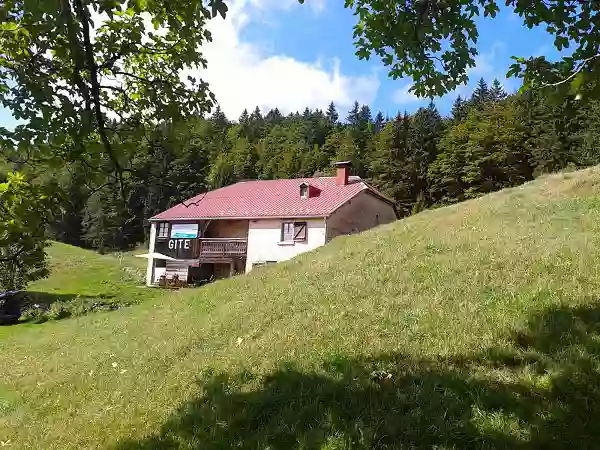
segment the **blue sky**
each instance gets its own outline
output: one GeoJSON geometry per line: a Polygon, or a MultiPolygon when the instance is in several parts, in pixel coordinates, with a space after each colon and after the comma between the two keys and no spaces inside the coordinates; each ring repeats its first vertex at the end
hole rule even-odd
{"type": "MultiPolygon", "coordinates": [[[[208,61],[208,70],[199,73],[210,85],[227,116],[236,119],[244,107],[251,109],[258,105],[264,110],[277,106],[284,112],[320,107],[324,108],[330,101],[334,101],[343,116],[355,100],[370,105],[372,109],[393,116],[399,111],[413,111],[429,102],[416,98],[408,93],[409,81],[389,79],[385,68],[376,57],[368,61],[358,60],[354,53],[352,30],[355,20],[351,12],[343,7],[343,1],[309,0],[302,6],[295,0],[235,0],[230,3],[230,11],[226,20],[214,19],[210,25],[215,41],[202,49],[208,61]]],[[[489,83],[497,77],[510,92],[518,87],[517,81],[503,78],[513,56],[545,55],[549,58],[557,58],[551,37],[541,29],[530,30],[523,26],[519,17],[508,11],[502,11],[496,19],[480,19],[477,66],[471,70],[469,85],[436,101],[439,109],[446,115],[458,93],[468,94],[479,78],[484,77],[489,83]]],[[[12,127],[15,123],[9,111],[0,109],[0,126],[12,127]]]]}

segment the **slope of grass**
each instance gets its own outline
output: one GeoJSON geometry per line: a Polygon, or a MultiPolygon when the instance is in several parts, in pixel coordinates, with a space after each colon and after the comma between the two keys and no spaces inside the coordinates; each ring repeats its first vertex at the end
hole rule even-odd
{"type": "MultiPolygon", "coordinates": [[[[118,306],[135,304],[144,300],[158,297],[162,293],[144,287],[145,281],[145,264],[147,260],[136,258],[131,253],[108,255],[100,255],[95,252],[59,243],[52,243],[47,250],[51,273],[50,277],[35,282],[30,284],[27,291],[27,302],[32,304],[49,305],[59,301],[67,308],[82,308],[100,302],[118,306]]],[[[5,334],[14,332],[14,329],[0,328],[0,337],[5,334]]]]}
{"type": "Polygon", "coordinates": [[[119,450],[175,449],[516,448],[595,448],[600,440],[600,219],[600,168],[547,177],[533,183],[446,208],[431,211],[355,236],[338,238],[326,247],[281,264],[195,290],[181,291],[119,311],[48,323],[0,340],[0,438],[15,448],[71,449],[104,448],[119,450]]]}
{"type": "Polygon", "coordinates": [[[49,293],[66,294],[74,293],[84,295],[104,296],[109,295],[135,295],[145,291],[138,288],[145,284],[145,267],[147,260],[135,257],[130,253],[125,253],[106,255],[101,255],[95,252],[56,242],[49,246],[47,252],[50,261],[51,277],[37,281],[29,286],[29,290],[49,293]]]}

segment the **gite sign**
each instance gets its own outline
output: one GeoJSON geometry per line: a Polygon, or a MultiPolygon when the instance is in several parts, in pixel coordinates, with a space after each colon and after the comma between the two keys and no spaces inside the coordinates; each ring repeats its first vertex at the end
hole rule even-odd
{"type": "Polygon", "coordinates": [[[176,259],[194,259],[194,254],[198,247],[197,243],[199,239],[174,239],[173,238],[166,240],[156,241],[155,248],[158,253],[161,253],[176,259]]]}
{"type": "Polygon", "coordinates": [[[191,240],[189,239],[170,239],[168,243],[168,246],[169,250],[176,250],[180,249],[189,250],[191,247],[191,240]]]}

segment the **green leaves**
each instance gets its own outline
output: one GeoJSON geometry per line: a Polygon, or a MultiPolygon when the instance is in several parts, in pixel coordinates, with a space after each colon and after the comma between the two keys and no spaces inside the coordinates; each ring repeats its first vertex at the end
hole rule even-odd
{"type": "Polygon", "coordinates": [[[24,288],[28,282],[45,276],[48,272],[46,264],[44,249],[47,239],[46,226],[57,208],[56,198],[44,188],[30,184],[22,173],[16,172],[9,172],[6,177],[6,181],[0,184],[0,290],[24,288]]]}
{"type": "Polygon", "coordinates": [[[212,13],[213,17],[216,17],[217,13],[220,14],[223,19],[225,19],[228,8],[224,2],[218,0],[214,0],[214,1],[211,6],[212,8],[212,13]]]}
{"type": "MultiPolygon", "coordinates": [[[[411,91],[422,97],[441,96],[466,82],[468,69],[474,67],[478,34],[475,19],[482,14],[486,17],[495,18],[500,10],[497,0],[470,0],[442,1],[424,0],[412,1],[346,0],[345,7],[353,9],[358,21],[353,31],[357,57],[367,60],[370,55],[376,54],[389,69],[389,74],[392,78],[411,77],[414,81],[411,91]]],[[[537,66],[535,59],[519,59],[508,69],[508,76],[523,78],[525,86],[539,86],[556,80],[560,73],[566,79],[581,63],[588,72],[594,68],[590,58],[600,54],[600,36],[595,25],[600,9],[600,2],[575,2],[571,0],[525,1],[517,0],[506,0],[505,5],[521,18],[524,25],[530,28],[542,25],[555,39],[554,44],[559,51],[571,47],[575,48],[570,61],[568,57],[554,63],[537,66]],[[571,73],[565,73],[565,65],[570,62],[571,73]]]]}
{"type": "Polygon", "coordinates": [[[83,2],[68,0],[27,0],[18,2],[5,2],[0,7],[2,18],[0,26],[0,102],[26,123],[11,132],[5,130],[0,133],[16,146],[36,143],[38,149],[46,152],[44,156],[65,155],[92,165],[103,171],[114,172],[117,178],[121,177],[120,156],[125,150],[120,147],[118,135],[139,135],[159,122],[205,113],[211,109],[214,99],[203,80],[185,79],[182,74],[207,65],[199,49],[211,37],[205,25],[209,17],[226,17],[227,5],[221,0],[212,0],[208,3],[179,0],[92,0],[83,2]],[[59,148],[66,140],[73,148],[66,152],[59,148]],[[97,142],[102,142],[103,151],[98,151],[97,142]],[[116,120],[120,123],[116,128],[111,122],[116,120]]]}

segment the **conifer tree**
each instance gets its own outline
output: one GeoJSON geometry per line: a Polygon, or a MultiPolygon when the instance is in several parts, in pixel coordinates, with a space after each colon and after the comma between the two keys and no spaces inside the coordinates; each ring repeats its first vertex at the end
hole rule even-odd
{"type": "Polygon", "coordinates": [[[339,115],[336,108],[334,103],[330,101],[330,104],[329,104],[325,115],[330,124],[333,126],[337,125],[339,119],[339,115]]]}
{"type": "Polygon", "coordinates": [[[491,101],[490,91],[487,84],[483,78],[480,78],[470,100],[470,104],[474,107],[479,109],[484,107],[487,103],[491,101]]]}
{"type": "Polygon", "coordinates": [[[490,100],[496,102],[503,100],[507,97],[507,95],[498,79],[494,79],[491,87],[489,91],[490,100]]]}

